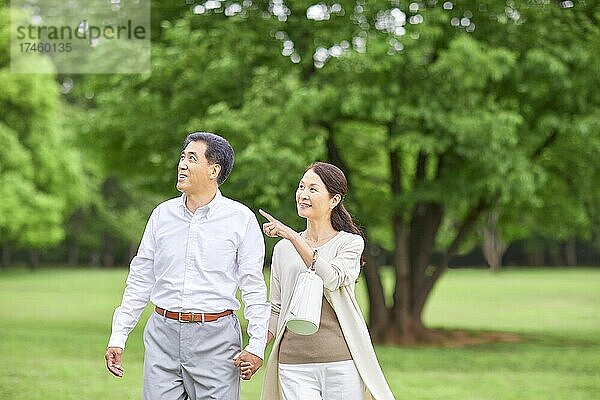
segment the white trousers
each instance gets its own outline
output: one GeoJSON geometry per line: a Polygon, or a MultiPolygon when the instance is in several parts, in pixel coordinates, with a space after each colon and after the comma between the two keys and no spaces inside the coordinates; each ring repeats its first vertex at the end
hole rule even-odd
{"type": "Polygon", "coordinates": [[[283,400],[364,400],[364,386],[353,360],[327,363],[293,364],[279,364],[279,374],[283,400]]]}

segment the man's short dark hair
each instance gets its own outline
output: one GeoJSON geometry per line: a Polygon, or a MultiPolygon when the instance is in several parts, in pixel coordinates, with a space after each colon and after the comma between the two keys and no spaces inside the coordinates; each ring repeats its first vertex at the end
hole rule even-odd
{"type": "Polygon", "coordinates": [[[200,141],[206,144],[205,156],[208,162],[212,164],[219,164],[221,168],[217,181],[219,186],[227,179],[231,172],[234,164],[234,150],[226,139],[218,135],[207,132],[194,132],[187,135],[183,145],[184,150],[191,141],[200,141]]]}

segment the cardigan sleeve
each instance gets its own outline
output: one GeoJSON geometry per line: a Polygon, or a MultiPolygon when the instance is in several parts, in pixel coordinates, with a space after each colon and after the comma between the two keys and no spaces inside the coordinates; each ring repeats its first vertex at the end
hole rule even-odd
{"type": "Polygon", "coordinates": [[[274,336],[276,336],[281,307],[281,296],[280,273],[281,269],[279,263],[278,251],[279,245],[274,247],[271,266],[270,287],[270,296],[271,312],[268,329],[274,336]]]}
{"type": "Polygon", "coordinates": [[[349,285],[355,282],[359,275],[361,262],[361,256],[364,249],[364,241],[362,237],[358,235],[351,235],[350,239],[343,243],[334,258],[328,260],[319,255],[315,264],[316,273],[320,276],[323,281],[325,288],[331,291],[336,290],[343,286],[349,285]]]}

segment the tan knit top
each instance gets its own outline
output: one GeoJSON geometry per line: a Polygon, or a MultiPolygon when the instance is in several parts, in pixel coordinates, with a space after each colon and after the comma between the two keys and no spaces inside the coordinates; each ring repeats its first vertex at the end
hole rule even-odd
{"type": "Polygon", "coordinates": [[[286,329],[281,340],[279,351],[279,362],[282,364],[293,364],[318,363],[351,360],[352,358],[346,342],[343,336],[337,316],[328,301],[323,296],[320,324],[317,332],[311,335],[298,335],[286,329]]]}

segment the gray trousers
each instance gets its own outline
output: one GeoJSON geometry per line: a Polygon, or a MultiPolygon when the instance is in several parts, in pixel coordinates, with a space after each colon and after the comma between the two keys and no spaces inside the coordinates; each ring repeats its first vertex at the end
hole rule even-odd
{"type": "Polygon", "coordinates": [[[188,398],[192,400],[216,399],[223,400],[240,400],[240,373],[233,363],[233,358],[241,350],[241,332],[239,322],[235,314],[223,317],[213,322],[182,323],[164,317],[153,312],[146,325],[144,332],[145,351],[143,377],[143,400],[183,400],[188,398]]]}

